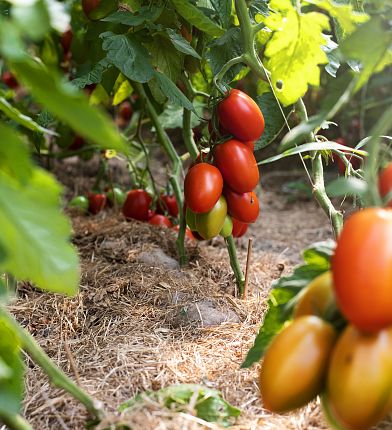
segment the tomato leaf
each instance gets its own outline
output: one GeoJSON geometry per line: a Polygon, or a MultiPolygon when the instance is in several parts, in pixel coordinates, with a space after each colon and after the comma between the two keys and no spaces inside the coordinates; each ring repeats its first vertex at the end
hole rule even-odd
{"type": "Polygon", "coordinates": [[[103,73],[107,70],[112,66],[108,59],[104,58],[94,65],[90,71],[86,74],[71,81],[73,85],[79,88],[83,88],[87,85],[89,85],[102,82],[103,73]]]}
{"type": "MultiPolygon", "coordinates": [[[[1,228],[0,245],[6,254],[0,262],[0,273],[8,272],[18,279],[29,279],[42,289],[69,294],[73,294],[77,290],[79,277],[78,270],[78,260],[76,252],[69,242],[71,230],[68,220],[59,210],[61,188],[50,174],[39,168],[28,166],[31,173],[27,178],[23,176],[23,184],[19,180],[21,167],[18,158],[9,162],[12,167],[11,174],[9,168],[5,169],[0,166],[0,222],[1,228]]],[[[14,146],[18,148],[18,155],[26,164],[27,150],[15,133],[12,143],[19,142],[15,145],[3,146],[8,149],[2,148],[4,154],[8,151],[13,154],[15,150],[14,146]]],[[[2,126],[0,130],[0,141],[3,141],[3,136],[7,136],[2,126]]]]}
{"type": "Polygon", "coordinates": [[[264,148],[274,141],[286,126],[285,118],[288,118],[291,112],[291,107],[283,108],[283,114],[281,111],[274,95],[272,92],[266,92],[256,98],[256,102],[260,108],[265,119],[265,128],[262,135],[255,145],[255,151],[264,148]]]}
{"type": "Polygon", "coordinates": [[[217,14],[220,22],[223,28],[225,28],[225,29],[229,27],[232,8],[232,0],[210,0],[210,2],[214,10],[217,14]]]}
{"type": "Polygon", "coordinates": [[[134,13],[127,11],[117,11],[102,19],[102,21],[110,22],[135,27],[146,23],[150,23],[154,22],[159,18],[163,11],[163,7],[159,5],[150,5],[141,7],[138,11],[134,13]]]}
{"type": "Polygon", "coordinates": [[[212,36],[218,37],[224,34],[224,30],[205,15],[204,16],[203,12],[187,0],[171,0],[171,2],[175,8],[176,12],[180,15],[185,19],[191,24],[200,30],[212,36]]]}
{"type": "Polygon", "coordinates": [[[269,16],[270,13],[268,4],[270,0],[254,0],[250,3],[249,8],[249,12],[250,16],[253,21],[253,22],[257,22],[256,18],[258,14],[259,15],[264,16],[264,17],[269,16]]]}
{"type": "Polygon", "coordinates": [[[297,266],[291,275],[282,277],[278,280],[273,282],[271,291],[268,302],[268,309],[264,316],[263,322],[258,334],[241,367],[246,369],[262,358],[269,344],[277,333],[282,329],[286,321],[291,318],[292,308],[292,300],[298,293],[303,288],[316,277],[330,269],[330,261],[335,245],[334,241],[330,240],[313,244],[303,252],[304,264],[297,266]]]}
{"type": "Polygon", "coordinates": [[[196,52],[187,40],[174,30],[170,28],[167,28],[166,31],[171,41],[176,49],[181,52],[199,59],[201,59],[200,55],[196,52]]]}
{"type": "Polygon", "coordinates": [[[120,73],[119,77],[116,82],[114,88],[114,95],[112,105],[115,106],[119,104],[126,99],[132,94],[133,90],[133,88],[128,80],[121,74],[120,73]]]}
{"type": "Polygon", "coordinates": [[[266,26],[272,30],[273,34],[266,47],[265,52],[267,59],[265,66],[271,73],[271,78],[274,89],[280,101],[286,106],[292,104],[305,94],[309,85],[319,86],[320,76],[319,65],[328,63],[327,54],[320,48],[327,43],[322,32],[329,29],[329,21],[327,16],[317,12],[299,14],[289,0],[271,0],[270,9],[276,11],[264,19],[266,26]]]}
{"type": "Polygon", "coordinates": [[[356,196],[363,199],[368,191],[368,187],[366,182],[360,179],[352,177],[342,177],[330,182],[326,188],[327,194],[332,197],[337,197],[349,195],[356,196]]]}
{"type": "MultiPolygon", "coordinates": [[[[163,112],[159,115],[159,120],[164,128],[166,129],[183,128],[183,108],[179,106],[168,104],[163,112]]],[[[200,124],[203,113],[203,109],[205,108],[205,104],[200,102],[196,100],[194,103],[195,110],[197,114],[192,111],[191,118],[191,128],[193,128],[200,124]]]]}
{"type": "Polygon", "coordinates": [[[153,76],[154,72],[150,62],[150,56],[148,51],[141,43],[138,37],[131,34],[115,34],[112,32],[108,31],[101,34],[100,36],[103,40],[102,48],[107,52],[107,60],[116,67],[126,76],[130,79],[139,82],[144,83],[150,80],[153,76]]]}
{"type": "Polygon", "coordinates": [[[20,352],[20,341],[5,319],[0,317],[0,368],[2,368],[2,372],[0,372],[0,414],[17,414],[20,410],[24,386],[23,381],[24,367],[20,352]]]}

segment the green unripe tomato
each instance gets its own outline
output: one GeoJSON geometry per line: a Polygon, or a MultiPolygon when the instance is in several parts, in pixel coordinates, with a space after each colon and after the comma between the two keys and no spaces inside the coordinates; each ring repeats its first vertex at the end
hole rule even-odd
{"type": "Polygon", "coordinates": [[[223,195],[219,199],[215,205],[209,212],[198,214],[196,214],[196,223],[197,231],[203,238],[207,240],[217,236],[220,232],[224,224],[227,213],[227,205],[226,200],[223,195]]]}
{"type": "Polygon", "coordinates": [[[223,226],[219,234],[223,237],[226,238],[232,234],[233,227],[233,223],[231,217],[228,215],[226,215],[223,226]]]}
{"type": "Polygon", "coordinates": [[[89,200],[84,196],[75,196],[69,203],[69,207],[71,207],[79,210],[82,212],[87,212],[89,207],[89,200]]]}
{"type": "Polygon", "coordinates": [[[186,216],[185,214],[186,219],[186,223],[191,231],[195,231],[197,230],[196,223],[196,215],[188,206],[186,209],[186,216]]]}
{"type": "Polygon", "coordinates": [[[116,187],[113,187],[115,188],[109,190],[106,194],[109,201],[113,206],[114,204],[114,200],[118,206],[122,206],[125,200],[125,194],[120,188],[116,187]]]}

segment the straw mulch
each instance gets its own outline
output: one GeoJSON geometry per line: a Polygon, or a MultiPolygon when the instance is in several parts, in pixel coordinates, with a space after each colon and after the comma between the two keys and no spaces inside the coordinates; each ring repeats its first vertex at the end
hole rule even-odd
{"type": "MultiPolygon", "coordinates": [[[[80,294],[71,298],[39,292],[26,283],[19,287],[19,298],[10,307],[18,319],[35,337],[52,359],[92,395],[103,402],[109,415],[104,424],[113,424],[120,421],[116,409],[122,402],[145,390],[155,390],[177,383],[199,383],[221,391],[225,399],[242,410],[241,418],[237,422],[235,429],[326,429],[318,406],[315,402],[297,413],[284,416],[273,415],[263,410],[258,394],[257,380],[258,366],[248,369],[240,369],[240,365],[253,342],[262,318],[271,281],[290,269],[290,265],[278,254],[255,251],[253,257],[248,300],[234,299],[233,279],[226,251],[220,238],[208,245],[186,242],[191,264],[183,270],[171,270],[163,263],[143,264],[138,258],[159,249],[169,256],[175,257],[175,235],[171,231],[136,222],[128,223],[108,211],[96,217],[74,217],[74,243],[79,249],[81,260],[81,279],[80,294]],[[215,303],[217,309],[236,314],[238,322],[227,322],[211,327],[181,322],[177,318],[184,306],[204,300],[215,303]]],[[[61,390],[52,387],[40,369],[26,357],[28,365],[24,414],[36,429],[83,429],[86,421],[85,409],[61,390]]],[[[191,413],[175,414],[150,401],[125,418],[134,430],[218,428],[214,425],[201,423],[191,413]]],[[[243,245],[240,251],[241,263],[245,264],[246,252],[243,245]]]]}

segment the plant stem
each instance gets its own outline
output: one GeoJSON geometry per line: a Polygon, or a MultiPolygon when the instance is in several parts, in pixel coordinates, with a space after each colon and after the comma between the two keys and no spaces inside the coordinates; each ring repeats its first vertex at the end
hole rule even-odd
{"type": "Polygon", "coordinates": [[[242,297],[244,292],[245,277],[240,266],[237,255],[236,250],[235,243],[232,235],[231,235],[225,239],[225,240],[229,254],[230,259],[230,263],[236,279],[236,283],[238,287],[240,297],[242,297]]]}
{"type": "Polygon", "coordinates": [[[22,347],[31,357],[35,363],[39,365],[46,374],[53,385],[63,389],[85,406],[89,413],[96,418],[101,419],[104,415],[104,411],[101,403],[93,398],[81,388],[77,385],[58,367],[54,363],[37,343],[33,337],[27,332],[3,306],[0,306],[0,316],[6,320],[21,341],[22,347]]]}
{"type": "MultiPolygon", "coordinates": [[[[189,152],[190,156],[194,162],[199,154],[199,152],[193,137],[193,133],[191,125],[191,116],[192,112],[190,110],[183,108],[183,128],[182,133],[184,142],[188,152],[189,152]]],[[[188,79],[184,75],[182,80],[185,86],[185,94],[190,101],[193,102],[195,95],[195,93],[188,79]]]]}
{"type": "Polygon", "coordinates": [[[2,421],[9,429],[14,430],[33,430],[33,428],[23,417],[18,414],[12,415],[14,414],[7,414],[3,412],[1,413],[0,414],[0,421],[2,421]]]}

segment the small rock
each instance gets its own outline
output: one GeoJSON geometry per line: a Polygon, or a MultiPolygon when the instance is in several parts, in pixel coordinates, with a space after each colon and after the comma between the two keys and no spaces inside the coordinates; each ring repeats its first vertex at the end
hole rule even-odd
{"type": "Polygon", "coordinates": [[[191,303],[181,307],[178,312],[173,321],[173,326],[181,326],[193,324],[203,327],[210,327],[219,325],[226,322],[237,323],[240,321],[238,315],[230,309],[225,307],[219,306],[219,304],[210,300],[202,300],[197,302],[191,303]]]}
{"type": "Polygon", "coordinates": [[[151,267],[163,267],[170,270],[179,270],[180,267],[178,261],[167,255],[160,249],[157,249],[149,251],[145,251],[139,254],[137,261],[151,267]]]}

